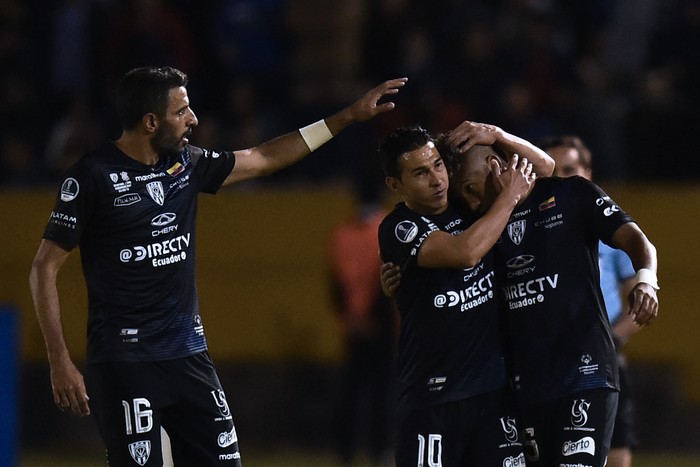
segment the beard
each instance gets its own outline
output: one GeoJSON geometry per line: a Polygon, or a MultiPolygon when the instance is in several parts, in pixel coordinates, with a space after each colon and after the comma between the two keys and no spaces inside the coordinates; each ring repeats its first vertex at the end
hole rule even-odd
{"type": "Polygon", "coordinates": [[[184,137],[190,134],[192,130],[188,129],[187,133],[181,136],[177,135],[175,130],[171,125],[165,124],[158,128],[158,129],[151,140],[151,146],[158,155],[165,158],[178,155],[182,152],[183,146],[181,142],[184,137]]]}

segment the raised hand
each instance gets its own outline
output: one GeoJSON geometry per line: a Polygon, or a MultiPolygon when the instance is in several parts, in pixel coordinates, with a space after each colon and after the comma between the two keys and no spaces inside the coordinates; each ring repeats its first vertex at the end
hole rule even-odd
{"type": "Polygon", "coordinates": [[[408,79],[406,77],[386,81],[370,90],[346,109],[350,112],[352,120],[357,121],[365,121],[387,111],[394,109],[395,105],[394,102],[388,102],[378,103],[382,98],[389,95],[397,94],[402,87],[407,83],[408,79]]]}

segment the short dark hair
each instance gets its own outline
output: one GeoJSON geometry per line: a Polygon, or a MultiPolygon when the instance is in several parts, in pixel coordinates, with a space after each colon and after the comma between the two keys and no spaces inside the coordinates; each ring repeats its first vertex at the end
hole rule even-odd
{"type": "Polygon", "coordinates": [[[143,67],[131,70],[123,77],[118,88],[116,100],[116,109],[118,117],[123,129],[127,130],[135,128],[144,115],[151,113],[163,116],[167,109],[168,95],[171,89],[186,86],[188,81],[186,74],[172,67],[143,67]]]}
{"type": "Polygon", "coordinates": [[[578,152],[580,164],[587,170],[592,170],[592,158],[591,151],[579,137],[571,135],[559,135],[545,138],[536,145],[546,152],[553,147],[565,147],[574,149],[578,152]]]}
{"type": "Polygon", "coordinates": [[[419,125],[404,127],[399,128],[386,137],[379,147],[379,155],[382,168],[386,176],[400,178],[401,173],[398,161],[399,157],[403,154],[422,147],[429,143],[434,141],[430,134],[419,125]]]}

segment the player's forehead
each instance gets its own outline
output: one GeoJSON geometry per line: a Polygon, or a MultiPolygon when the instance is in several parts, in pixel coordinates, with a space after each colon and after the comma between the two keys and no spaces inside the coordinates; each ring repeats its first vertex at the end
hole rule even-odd
{"type": "Polygon", "coordinates": [[[578,152],[575,148],[567,146],[555,146],[548,149],[547,152],[555,161],[558,164],[566,162],[569,163],[580,163],[580,158],[578,152]]]}
{"type": "Polygon", "coordinates": [[[403,153],[399,158],[399,164],[404,172],[410,172],[418,168],[427,167],[434,165],[436,161],[441,159],[441,157],[433,142],[432,141],[420,147],[403,153]]]}
{"type": "Polygon", "coordinates": [[[483,146],[479,145],[471,148],[460,156],[460,160],[459,169],[454,173],[460,183],[476,183],[485,181],[488,174],[488,160],[489,156],[498,157],[493,149],[489,146],[483,146]]]}
{"type": "Polygon", "coordinates": [[[167,107],[169,111],[173,111],[178,110],[181,108],[189,106],[189,99],[186,88],[182,86],[178,87],[171,88],[168,94],[168,105],[167,107]]]}

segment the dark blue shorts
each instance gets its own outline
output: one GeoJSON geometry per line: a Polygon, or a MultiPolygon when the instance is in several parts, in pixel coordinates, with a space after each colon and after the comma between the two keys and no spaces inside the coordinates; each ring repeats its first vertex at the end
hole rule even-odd
{"type": "Polygon", "coordinates": [[[576,393],[556,400],[531,403],[520,403],[518,407],[519,421],[525,445],[525,454],[528,466],[547,467],[575,467],[580,466],[603,467],[605,463],[610,446],[618,400],[618,391],[610,389],[595,389],[576,393]]]}
{"type": "Polygon", "coordinates": [[[450,402],[430,407],[398,412],[397,417],[397,424],[395,454],[397,467],[470,467],[497,466],[524,467],[525,463],[514,413],[514,406],[509,392],[504,389],[454,402],[450,402]]]}
{"type": "Polygon", "coordinates": [[[86,383],[90,405],[106,448],[109,466],[163,466],[163,455],[161,427],[170,439],[172,457],[175,465],[220,466],[240,467],[241,463],[236,432],[225,395],[209,355],[205,352],[184,358],[155,362],[112,362],[87,364],[86,383]]]}
{"type": "Polygon", "coordinates": [[[635,421],[635,412],[633,390],[628,368],[623,355],[618,356],[619,369],[620,391],[618,406],[612,438],[611,444],[611,448],[628,448],[633,449],[638,446],[638,438],[636,434],[635,421]]]}

